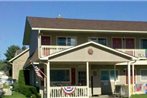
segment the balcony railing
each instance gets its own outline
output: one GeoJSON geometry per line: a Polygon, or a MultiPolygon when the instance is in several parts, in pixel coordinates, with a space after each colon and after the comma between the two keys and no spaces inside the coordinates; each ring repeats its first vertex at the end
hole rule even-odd
{"type": "Polygon", "coordinates": [[[147,58],[147,50],[145,49],[116,49],[118,50],[126,53],[133,56],[141,58],[147,58]]]}
{"type": "Polygon", "coordinates": [[[41,48],[41,57],[45,57],[51,54],[56,53],[58,52],[69,48],[73,46],[52,46],[42,45],[41,48]]]}

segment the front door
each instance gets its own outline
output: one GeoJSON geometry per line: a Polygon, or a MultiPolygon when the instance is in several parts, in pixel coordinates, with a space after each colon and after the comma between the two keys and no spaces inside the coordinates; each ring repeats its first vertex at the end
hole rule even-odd
{"type": "Polygon", "coordinates": [[[109,70],[101,70],[101,91],[103,95],[107,95],[112,94],[111,83],[109,74],[109,70]]]}

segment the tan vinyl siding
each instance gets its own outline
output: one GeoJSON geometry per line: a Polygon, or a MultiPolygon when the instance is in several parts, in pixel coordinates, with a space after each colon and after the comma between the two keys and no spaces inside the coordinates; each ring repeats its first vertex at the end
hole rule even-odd
{"type": "Polygon", "coordinates": [[[113,33],[107,33],[103,32],[99,33],[101,32],[97,33],[85,32],[82,33],[78,32],[63,32],[57,31],[59,32],[55,31],[57,32],[53,31],[55,32],[51,31],[41,31],[42,36],[43,35],[47,35],[51,36],[51,43],[52,41],[51,45],[56,45],[56,41],[57,37],[62,36],[67,36],[76,37],[77,41],[77,45],[82,44],[86,42],[87,42],[89,37],[105,37],[107,40],[107,45],[108,47],[112,47],[112,38],[116,37],[117,39],[117,37],[124,38],[134,38],[135,40],[135,48],[139,49],[140,47],[140,39],[143,38],[147,38],[147,34],[138,34],[140,33],[136,34],[127,34],[127,32],[122,33],[122,34],[115,33],[111,32],[113,33]]]}
{"type": "Polygon", "coordinates": [[[23,70],[23,68],[29,56],[29,51],[28,51],[16,59],[12,62],[12,78],[18,80],[19,72],[21,70],[23,70]]]}

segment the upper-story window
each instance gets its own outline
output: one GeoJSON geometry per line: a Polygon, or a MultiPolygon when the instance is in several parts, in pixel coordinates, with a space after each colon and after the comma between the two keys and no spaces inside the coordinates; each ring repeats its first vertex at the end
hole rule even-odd
{"type": "Polygon", "coordinates": [[[57,45],[66,46],[75,46],[77,43],[76,38],[74,37],[57,37],[57,45]]]}
{"type": "Polygon", "coordinates": [[[147,49],[147,39],[141,39],[140,41],[141,45],[140,43],[141,47],[139,48],[146,49],[147,49]]]}
{"type": "Polygon", "coordinates": [[[112,38],[112,47],[115,48],[122,49],[120,48],[133,49],[135,48],[135,39],[133,38],[126,38],[118,37],[114,37],[116,38],[112,38]]]}
{"type": "Polygon", "coordinates": [[[50,36],[41,36],[41,45],[50,45],[51,44],[50,41],[50,36]]]}
{"type": "Polygon", "coordinates": [[[107,45],[107,41],[106,38],[102,37],[91,37],[87,40],[92,41],[99,43],[103,45],[107,45]]]}

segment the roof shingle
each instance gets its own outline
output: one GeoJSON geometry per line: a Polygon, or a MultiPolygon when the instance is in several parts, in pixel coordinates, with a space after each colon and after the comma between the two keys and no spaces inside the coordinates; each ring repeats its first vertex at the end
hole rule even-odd
{"type": "Polygon", "coordinates": [[[78,29],[95,30],[115,30],[132,31],[147,31],[147,22],[131,21],[118,21],[102,20],[93,20],[79,19],[75,19],[59,18],[49,18],[33,17],[27,17],[28,21],[32,28],[47,28],[64,29],[78,29]]]}

